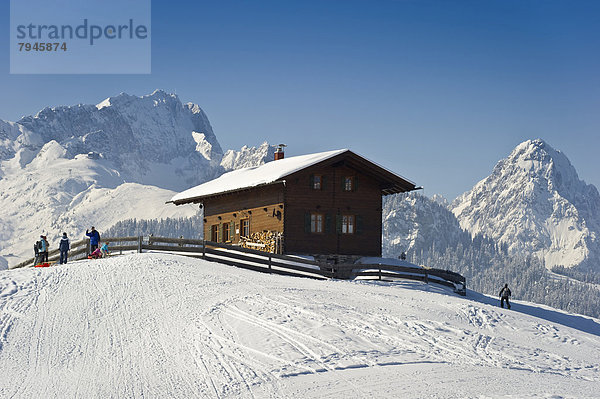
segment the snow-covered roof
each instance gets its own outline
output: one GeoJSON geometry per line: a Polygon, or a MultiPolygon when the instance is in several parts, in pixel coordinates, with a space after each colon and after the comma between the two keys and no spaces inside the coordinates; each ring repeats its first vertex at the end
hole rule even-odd
{"type": "Polygon", "coordinates": [[[375,168],[380,173],[385,174],[388,180],[394,183],[384,194],[414,190],[416,186],[412,182],[358,155],[347,149],[341,149],[332,151],[311,154],[286,158],[271,162],[259,166],[236,170],[226,173],[215,179],[177,194],[169,201],[178,205],[195,201],[214,195],[247,189],[253,187],[275,183],[294,173],[345,153],[361,161],[363,165],[375,168]],[[399,189],[397,184],[403,185],[399,189]]]}
{"type": "Polygon", "coordinates": [[[311,154],[286,158],[268,163],[259,166],[236,170],[226,173],[215,179],[191,188],[173,196],[170,202],[178,203],[197,198],[259,186],[273,183],[293,173],[348,151],[347,149],[342,149],[331,151],[311,154]]]}

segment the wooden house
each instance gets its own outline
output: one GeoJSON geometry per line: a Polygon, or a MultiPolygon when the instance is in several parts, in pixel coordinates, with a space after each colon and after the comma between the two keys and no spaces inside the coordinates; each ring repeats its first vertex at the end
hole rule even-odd
{"type": "Polygon", "coordinates": [[[414,183],[346,149],[285,158],[281,149],[275,153],[275,161],[256,167],[232,171],[218,178],[175,195],[170,202],[177,205],[193,203],[200,203],[204,210],[204,236],[206,240],[242,245],[250,248],[285,254],[303,254],[317,256],[381,256],[382,232],[382,196],[416,189],[414,183]]]}

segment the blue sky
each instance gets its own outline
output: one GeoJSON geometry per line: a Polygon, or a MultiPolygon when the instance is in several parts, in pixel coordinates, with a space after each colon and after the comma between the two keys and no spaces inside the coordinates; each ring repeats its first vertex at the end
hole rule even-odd
{"type": "Polygon", "coordinates": [[[599,149],[600,142],[600,1],[488,1],[274,1],[172,2],[152,1],[152,73],[148,75],[9,75],[9,2],[0,4],[0,119],[15,121],[48,105],[95,103],[121,92],[139,95],[148,94],[158,88],[177,93],[183,102],[194,101],[205,110],[224,149],[270,142],[288,144],[288,156],[345,147],[351,149],[424,186],[427,196],[439,192],[451,200],[490,173],[492,166],[522,140],[541,137],[568,156],[583,179],[600,187],[599,149]]]}

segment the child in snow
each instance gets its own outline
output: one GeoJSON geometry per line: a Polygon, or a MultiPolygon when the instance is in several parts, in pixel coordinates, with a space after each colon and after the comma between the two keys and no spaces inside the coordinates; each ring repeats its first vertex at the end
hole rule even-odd
{"type": "Polygon", "coordinates": [[[105,242],[100,249],[101,253],[101,255],[103,258],[108,256],[110,254],[108,248],[108,244],[109,246],[110,242],[105,242]]]}
{"type": "Polygon", "coordinates": [[[96,248],[90,255],[88,258],[91,259],[97,259],[101,257],[101,250],[100,248],[96,248]]]}

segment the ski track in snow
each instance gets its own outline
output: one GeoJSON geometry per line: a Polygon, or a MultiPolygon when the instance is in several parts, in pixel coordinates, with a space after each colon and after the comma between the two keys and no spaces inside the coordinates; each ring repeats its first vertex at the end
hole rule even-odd
{"type": "Polygon", "coordinates": [[[457,296],[443,289],[412,282],[382,283],[323,281],[267,275],[207,262],[162,254],[141,254],[94,261],[81,261],[51,268],[0,272],[0,398],[204,397],[209,398],[310,397],[600,397],[600,337],[525,314],[507,310],[457,296]]]}

